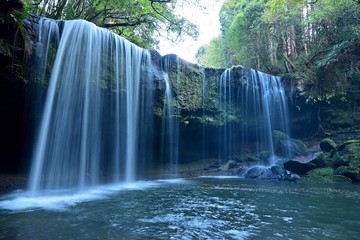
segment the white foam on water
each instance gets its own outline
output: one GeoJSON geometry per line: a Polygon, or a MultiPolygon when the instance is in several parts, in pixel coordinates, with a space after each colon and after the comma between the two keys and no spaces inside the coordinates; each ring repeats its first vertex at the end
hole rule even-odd
{"type": "Polygon", "coordinates": [[[253,234],[248,231],[242,231],[233,229],[231,230],[226,231],[224,232],[230,235],[235,239],[245,239],[253,235],[253,234]]]}
{"type": "Polygon", "coordinates": [[[201,176],[197,178],[203,178],[218,179],[235,179],[244,178],[244,177],[232,175],[229,176],[225,175],[221,175],[217,176],[201,176]]]}
{"type": "Polygon", "coordinates": [[[176,184],[177,183],[184,183],[188,182],[188,180],[180,178],[175,178],[173,179],[161,179],[157,180],[157,182],[170,183],[176,184]]]}
{"type": "Polygon", "coordinates": [[[17,198],[6,200],[0,202],[0,208],[16,211],[40,208],[50,210],[64,210],[68,207],[73,206],[80,202],[102,199],[104,195],[97,192],[88,192],[86,193],[81,193],[70,195],[57,195],[53,196],[49,195],[35,197],[25,196],[28,194],[26,193],[22,196],[18,196],[17,198]]]}
{"type": "Polygon", "coordinates": [[[282,217],[283,221],[290,223],[292,223],[293,219],[292,217],[283,217],[283,219],[282,217]]]}
{"type": "Polygon", "coordinates": [[[177,179],[171,179],[167,180],[143,181],[129,182],[105,185],[101,185],[93,187],[86,188],[83,190],[76,190],[68,191],[70,190],[59,191],[61,190],[53,191],[45,191],[40,194],[33,196],[28,192],[15,192],[0,198],[0,209],[3,209],[15,211],[19,211],[41,209],[60,211],[65,210],[70,207],[83,202],[93,201],[103,199],[120,191],[139,190],[144,190],[151,188],[158,187],[165,183],[180,184],[187,182],[185,180],[177,179]]]}

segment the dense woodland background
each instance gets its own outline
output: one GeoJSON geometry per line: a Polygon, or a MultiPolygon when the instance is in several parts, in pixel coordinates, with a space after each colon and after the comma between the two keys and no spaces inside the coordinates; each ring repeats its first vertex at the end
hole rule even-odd
{"type": "Polygon", "coordinates": [[[329,101],[335,96],[344,95],[342,99],[346,101],[347,88],[351,82],[359,82],[360,2],[355,0],[253,0],[227,0],[222,7],[219,16],[222,34],[198,50],[197,59],[199,63],[207,66],[226,67],[239,64],[270,73],[292,78],[296,81],[297,91],[306,97],[308,101],[313,102],[321,100],[329,101]]]}

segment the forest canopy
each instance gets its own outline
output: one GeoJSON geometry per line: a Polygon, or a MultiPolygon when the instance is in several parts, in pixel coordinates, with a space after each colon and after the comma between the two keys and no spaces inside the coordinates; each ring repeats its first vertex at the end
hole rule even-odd
{"type": "Polygon", "coordinates": [[[299,92],[305,95],[308,101],[328,100],[334,96],[346,93],[346,88],[352,80],[360,88],[360,53],[360,1],[356,0],[226,0],[222,7],[219,16],[221,27],[221,35],[199,49],[196,56],[198,63],[206,66],[223,67],[229,67],[235,65],[242,65],[248,67],[294,79],[299,92]]]}
{"type": "Polygon", "coordinates": [[[84,19],[94,23],[98,26],[106,28],[126,38],[130,41],[144,48],[155,48],[158,44],[159,36],[165,37],[169,40],[175,42],[181,40],[182,36],[187,35],[196,38],[198,34],[197,27],[182,16],[176,14],[175,7],[182,5],[190,5],[201,9],[203,5],[196,0],[187,1],[189,0],[23,0],[27,10],[29,13],[54,19],[62,19],[66,20],[77,19],[84,19]]]}
{"type": "Polygon", "coordinates": [[[257,69],[274,70],[270,67],[287,67],[286,71],[292,71],[292,61],[301,53],[309,53],[322,46],[324,49],[330,45],[339,44],[345,41],[354,41],[360,37],[360,1],[348,0],[252,0],[227,0],[222,7],[219,16],[222,34],[218,39],[214,39],[208,44],[199,49],[197,56],[198,62],[208,66],[207,61],[218,59],[213,65],[224,67],[229,67],[240,63],[257,69]],[[214,48],[219,50],[214,52],[214,48]]]}

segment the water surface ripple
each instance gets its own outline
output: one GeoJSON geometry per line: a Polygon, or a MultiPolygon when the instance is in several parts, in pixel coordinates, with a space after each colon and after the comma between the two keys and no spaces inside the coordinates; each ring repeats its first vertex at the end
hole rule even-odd
{"type": "Polygon", "coordinates": [[[32,208],[28,206],[22,210],[20,206],[15,210],[6,209],[10,202],[17,200],[4,195],[0,200],[0,239],[260,239],[359,239],[360,219],[359,215],[360,185],[333,185],[305,184],[273,181],[255,181],[243,179],[229,178],[200,178],[191,180],[173,181],[156,181],[139,184],[132,187],[110,188],[96,192],[97,196],[83,201],[79,200],[67,205],[60,202],[61,207],[56,208],[41,207],[40,203],[32,208]]]}

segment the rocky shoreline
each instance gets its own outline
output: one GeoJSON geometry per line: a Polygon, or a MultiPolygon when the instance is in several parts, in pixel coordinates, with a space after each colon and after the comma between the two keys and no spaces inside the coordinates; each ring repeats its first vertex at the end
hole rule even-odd
{"type": "Polygon", "coordinates": [[[255,179],[266,180],[274,179],[279,180],[303,182],[346,183],[355,183],[360,182],[360,138],[359,131],[355,131],[331,135],[324,138],[314,138],[302,141],[290,138],[281,132],[274,131],[275,154],[280,157],[275,165],[263,164],[269,156],[259,153],[252,155],[239,157],[232,160],[226,160],[222,161],[218,160],[204,161],[206,166],[199,167],[199,163],[194,164],[190,163],[179,168],[181,177],[214,176],[218,175],[227,176],[238,176],[255,179]],[[290,159],[283,156],[285,146],[284,143],[289,144],[293,147],[290,159]]]}
{"type": "MultiPolygon", "coordinates": [[[[301,141],[297,139],[293,142],[306,149],[299,150],[299,148],[295,148],[297,152],[294,154],[293,158],[285,160],[274,166],[269,166],[261,165],[262,159],[259,153],[257,157],[253,156],[243,156],[237,159],[221,161],[217,159],[213,159],[201,160],[184,164],[179,164],[178,169],[179,174],[175,177],[185,178],[191,178],[203,176],[236,176],[264,180],[277,180],[294,181],[304,183],[313,182],[336,183],[355,183],[360,182],[360,137],[359,131],[330,136],[323,139],[314,139],[301,141]]],[[[4,193],[20,189],[26,189],[28,182],[28,177],[25,175],[15,175],[8,174],[4,175],[0,175],[0,192],[4,193]]],[[[287,136],[277,133],[273,136],[289,140],[292,140],[287,136]]],[[[163,172],[161,178],[174,177],[163,172]]],[[[283,151],[280,146],[275,146],[279,154],[283,151]]],[[[274,139],[277,145],[284,141],[278,139],[274,139]]],[[[150,179],[157,175],[154,170],[150,179]]]]}

